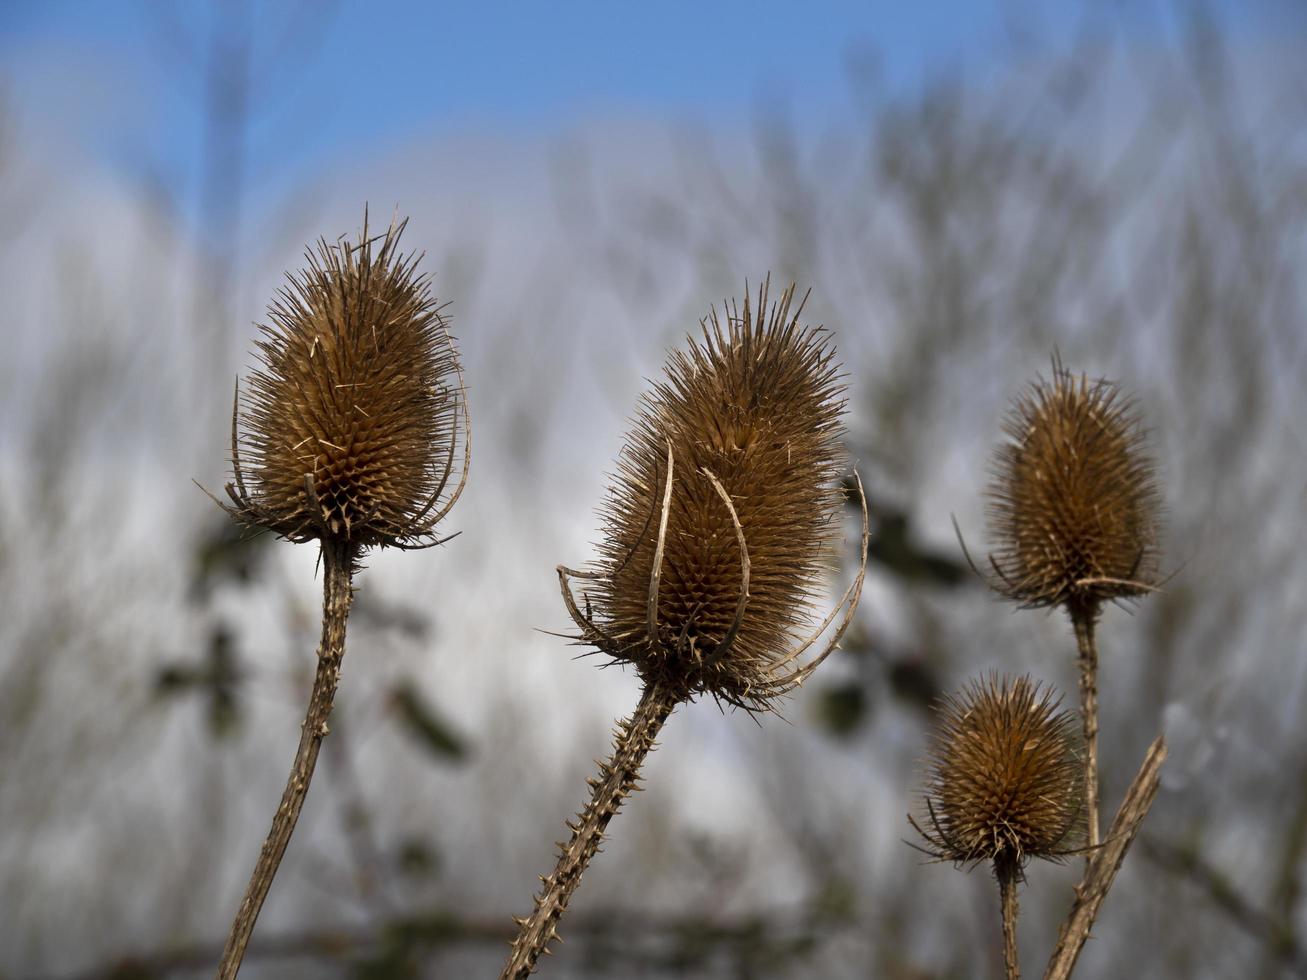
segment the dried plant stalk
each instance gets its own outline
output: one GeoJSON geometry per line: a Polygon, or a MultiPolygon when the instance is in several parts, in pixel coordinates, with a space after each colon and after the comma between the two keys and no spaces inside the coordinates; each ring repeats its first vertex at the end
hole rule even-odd
{"type": "Polygon", "coordinates": [[[830,565],[839,527],[840,421],[844,404],[833,353],[821,330],[801,327],[792,286],[769,309],[765,282],[754,309],[746,296],[742,314],[731,304],[725,324],[714,313],[702,322],[703,341],[670,356],[665,380],[645,398],[603,509],[604,535],[596,568],[583,572],[558,566],[562,598],[579,631],[576,640],[639,670],[644,690],[637,712],[618,728],[614,754],[591,782],[592,797],[575,822],[529,918],[517,919],[519,933],[502,977],[527,977],[557,934],[557,925],[612,817],[637,781],[640,764],[674,706],[704,694],[752,712],[769,712],[828,656],[850,625],[864,579],[869,530],[864,499],[860,563],[854,581],[825,619],[813,628],[812,606],[820,576],[830,565]],[[572,592],[573,579],[587,583],[582,603],[572,592]],[[827,642],[815,656],[804,656],[830,630],[827,642]]]}
{"type": "Polygon", "coordinates": [[[1164,738],[1160,735],[1149,747],[1139,771],[1130,786],[1102,846],[1092,855],[1082,882],[1076,887],[1076,896],[1071,910],[1060,931],[1057,945],[1044,975],[1044,980],[1068,980],[1071,976],[1080,953],[1089,935],[1102,903],[1113,883],[1127,852],[1151,806],[1158,790],[1161,767],[1168,753],[1164,738]]]}
{"type": "MultiPolygon", "coordinates": [[[[1082,748],[1071,749],[1068,715],[1055,724],[1046,697],[1041,711],[1031,711],[1032,697],[1017,684],[976,688],[944,703],[945,724],[938,740],[927,803],[931,830],[921,830],[934,857],[965,863],[992,856],[1000,887],[1007,977],[1019,976],[1015,930],[1023,841],[1034,840],[1047,852],[1046,842],[1028,830],[1043,823],[1030,815],[1074,812],[1085,828],[1087,868],[1046,977],[1068,977],[1108,888],[1152,800],[1165,747],[1161,739],[1154,744],[1104,843],[1099,832],[1097,621],[1104,603],[1135,598],[1156,590],[1160,499],[1153,460],[1145,452],[1143,430],[1130,402],[1113,382],[1072,375],[1055,355],[1051,382],[1036,380],[1004,422],[1008,438],[995,453],[988,514],[995,551],[989,556],[989,585],[1023,608],[1061,606],[1069,616],[1077,643],[1082,748]],[[1025,791],[1032,774],[1055,777],[1056,792],[1025,791]],[[1004,700],[1027,705],[1013,716],[995,706],[1004,700]],[[1067,777],[1079,782],[1079,792],[1066,788],[1067,777]]],[[[1077,852],[1060,837],[1055,857],[1077,852]]]]}
{"type": "Polygon", "coordinates": [[[345,645],[346,623],[352,600],[352,561],[348,548],[338,545],[324,545],[322,555],[324,582],[322,634],[317,653],[317,667],[309,704],[291,771],[270,831],[263,845],[223,951],[217,975],[220,980],[230,980],[236,976],[259,914],[296,825],[313,775],[322,739],[329,733],[328,722],[339,680],[345,645]]]}
{"type": "Polygon", "coordinates": [[[1017,938],[1018,892],[1026,863],[1033,858],[1057,861],[1078,851],[1083,833],[1083,758],[1077,738],[1078,723],[1072,713],[1061,711],[1054,693],[1023,676],[1014,679],[993,677],[970,683],[957,695],[944,698],[939,709],[939,724],[932,742],[931,766],[919,819],[910,815],[909,821],[926,842],[922,850],[938,859],[969,867],[990,861],[999,886],[1005,966],[1009,980],[1019,977],[1017,938]]]}
{"type": "Polygon", "coordinates": [[[295,827],[309,787],[339,680],[354,572],[368,547],[420,548],[439,543],[433,531],[463,492],[470,459],[470,427],[458,354],[425,275],[417,273],[418,256],[398,252],[404,222],[394,223],[382,236],[368,237],[366,213],[359,243],[320,241],[304,272],[290,276],[257,343],[262,366],[250,376],[245,411],[239,413],[240,391],[233,406],[231,448],[234,480],[225,487],[231,504],[220,504],[238,521],[298,542],[318,540],[324,577],[323,625],[314,685],[287,786],[232,926],[217,973],[220,980],[235,978],[258,916],[295,827]],[[450,479],[458,469],[456,446],[463,442],[461,474],[456,486],[450,479]]]}
{"type": "Polygon", "coordinates": [[[532,915],[528,919],[514,918],[520,930],[500,980],[519,980],[533,973],[540,955],[549,953],[548,943],[556,937],[556,926],[591,859],[598,849],[608,824],[629,794],[638,787],[639,773],[645,757],[654,747],[658,733],[678,702],[672,693],[656,685],[647,686],[634,713],[620,724],[615,732],[613,752],[606,763],[601,764],[598,777],[588,781],[593,791],[592,797],[574,822],[567,822],[572,835],[567,844],[560,844],[559,858],[553,873],[541,878],[543,886],[532,915]]]}
{"type": "Polygon", "coordinates": [[[1000,889],[1000,897],[1005,968],[1007,980],[1019,980],[1020,974],[1017,934],[1017,923],[1019,911],[1018,892],[1020,877],[1020,868],[1008,862],[1002,867],[996,865],[995,870],[1000,889]]]}
{"type": "Polygon", "coordinates": [[[997,549],[990,559],[995,589],[1024,607],[1062,606],[1067,612],[1077,639],[1079,684],[1086,756],[1085,791],[1090,847],[1100,843],[1099,822],[1096,623],[1103,603],[1142,596],[1156,589],[1159,498],[1153,461],[1144,449],[1144,431],[1131,402],[1113,382],[1072,375],[1055,356],[1051,382],[1037,380],[1016,403],[1004,426],[1009,439],[995,453],[994,479],[988,491],[990,527],[997,549]]]}
{"type": "Polygon", "coordinates": [[[1085,803],[1087,814],[1088,845],[1092,848],[1100,844],[1100,803],[1098,761],[1098,693],[1097,689],[1098,657],[1096,634],[1097,610],[1083,607],[1075,607],[1069,612],[1077,643],[1078,654],[1077,659],[1081,713],[1085,751],[1085,803]]]}

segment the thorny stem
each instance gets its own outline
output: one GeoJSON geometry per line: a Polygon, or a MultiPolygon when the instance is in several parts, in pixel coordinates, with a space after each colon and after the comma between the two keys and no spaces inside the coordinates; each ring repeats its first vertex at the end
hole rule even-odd
{"type": "Polygon", "coordinates": [[[1019,869],[1016,861],[1009,859],[1000,859],[995,861],[995,873],[999,883],[1001,903],[1004,959],[1007,980],[1019,980],[1020,976],[1017,939],[1019,869]]]}
{"type": "Polygon", "coordinates": [[[1138,772],[1130,786],[1113,822],[1106,840],[1089,861],[1084,877],[1076,889],[1076,898],[1059,934],[1058,942],[1044,975],[1044,980],[1068,980],[1089,935],[1101,905],[1113,883],[1127,852],[1151,806],[1158,790],[1161,767],[1167,755],[1165,740],[1160,735],[1150,746],[1138,772]]]}
{"type": "Polygon", "coordinates": [[[258,916],[294,830],[307,794],[322,740],[329,733],[328,722],[338,684],[345,644],[346,623],[352,599],[353,549],[348,545],[324,541],[322,548],[324,587],[322,630],[314,683],[296,754],[286,787],[229,934],[216,975],[217,980],[232,980],[238,972],[258,916]]]}
{"type": "Polygon", "coordinates": [[[1097,736],[1098,732],[1097,688],[1098,654],[1096,639],[1096,626],[1098,611],[1095,605],[1072,605],[1069,611],[1078,646],[1079,685],[1085,747],[1085,805],[1087,813],[1088,846],[1093,849],[1101,843],[1100,828],[1097,736]]]}
{"type": "Polygon", "coordinates": [[[620,723],[615,733],[614,748],[610,761],[600,764],[599,776],[587,780],[594,793],[575,822],[567,822],[572,834],[570,841],[560,845],[559,857],[553,873],[541,878],[543,888],[535,900],[535,908],[527,919],[514,919],[520,927],[500,980],[523,980],[533,972],[541,955],[549,952],[548,945],[557,936],[556,927],[588,864],[598,849],[608,824],[630,792],[638,788],[639,771],[661,728],[679,700],[672,693],[657,683],[647,683],[638,706],[632,716],[620,723]]]}

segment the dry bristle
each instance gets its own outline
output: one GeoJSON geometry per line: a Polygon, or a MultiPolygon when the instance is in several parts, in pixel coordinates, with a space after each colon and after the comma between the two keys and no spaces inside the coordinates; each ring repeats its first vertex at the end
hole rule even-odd
{"type": "Polygon", "coordinates": [[[451,482],[463,400],[458,355],[425,275],[417,273],[418,256],[398,252],[404,222],[393,224],[384,235],[368,238],[366,219],[358,244],[320,240],[302,272],[291,275],[271,307],[257,347],[262,365],[249,379],[237,464],[238,516],[296,540],[315,538],[343,541],[358,547],[412,544],[431,532],[431,517],[451,482]]]}
{"type": "Polygon", "coordinates": [[[1013,600],[1030,607],[1061,605],[1093,612],[1102,602],[1144,594],[1155,585],[1159,502],[1152,461],[1145,451],[1143,431],[1129,401],[1114,383],[1073,376],[1055,358],[1052,382],[1037,381],[1017,403],[1003,426],[1009,438],[996,450],[993,481],[988,491],[990,531],[997,551],[992,559],[998,576],[995,587],[1013,600]]]}
{"type": "Polygon", "coordinates": [[[1073,713],[1059,710],[1060,700],[1024,675],[1014,679],[993,677],[966,685],[959,694],[944,699],[938,709],[939,725],[932,745],[932,761],[922,811],[914,822],[937,858],[968,864],[987,860],[1018,869],[1028,858],[1056,859],[1074,852],[1083,842],[1083,759],[1078,738],[1079,722],[1073,713]]]}
{"type": "Polygon", "coordinates": [[[714,310],[702,324],[703,339],[669,355],[665,379],[644,397],[601,514],[605,522],[596,584],[588,588],[595,623],[606,637],[600,647],[615,658],[635,664],[643,675],[691,695],[705,692],[737,705],[761,709],[785,690],[779,671],[800,630],[810,625],[814,589],[831,563],[841,501],[836,482],[845,462],[840,443],[843,390],[833,352],[822,329],[799,326],[793,285],[769,308],[765,283],[753,309],[746,294],[742,315],[732,304],[723,324],[714,310]],[[650,611],[651,582],[660,535],[664,546],[653,616],[650,611]],[[749,564],[747,599],[742,605],[743,552],[749,564]],[[673,475],[668,506],[663,508],[670,454],[673,475]],[[738,529],[724,495],[733,502],[738,529]]]}

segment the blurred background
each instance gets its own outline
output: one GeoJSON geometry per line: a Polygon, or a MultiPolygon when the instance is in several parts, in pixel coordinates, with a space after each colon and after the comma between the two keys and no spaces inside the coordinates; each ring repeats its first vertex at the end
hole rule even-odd
{"type": "MultiPolygon", "coordinates": [[[[445,526],[463,534],[434,552],[373,554],[360,577],[341,692],[308,804],[245,961],[249,978],[493,977],[594,763],[638,695],[636,679],[538,631],[568,629],[553,566],[591,558],[598,503],[638,393],[702,315],[766,277],[813,288],[806,317],[831,329],[849,376],[850,444],[874,508],[873,568],[854,634],[779,716],[754,721],[706,702],[679,709],[571,910],[543,977],[984,978],[1001,975],[997,898],[990,875],[930,864],[904,843],[935,696],[983,670],[1027,671],[1075,696],[1074,641],[1061,615],[1011,611],[967,571],[949,519],[983,552],[986,464],[1008,402],[1060,352],[1070,368],[1122,381],[1150,427],[1168,508],[1164,593],[1105,616],[1101,634],[1104,805],[1113,811],[1152,737],[1164,727],[1172,746],[1161,794],[1101,914],[1078,977],[1307,977],[1307,616],[1307,279],[1307,9],[1296,3],[783,3],[541,4],[7,0],[0,8],[0,900],[0,975],[8,980],[146,980],[209,975],[286,777],[311,679],[320,600],[313,547],[242,536],[198,489],[225,481],[231,394],[268,301],[309,243],[408,214],[407,247],[422,251],[466,357],[475,435],[470,487],[445,526]]],[[[1020,927],[1027,972],[1040,972],[1080,871],[1032,867],[1020,927]]]]}

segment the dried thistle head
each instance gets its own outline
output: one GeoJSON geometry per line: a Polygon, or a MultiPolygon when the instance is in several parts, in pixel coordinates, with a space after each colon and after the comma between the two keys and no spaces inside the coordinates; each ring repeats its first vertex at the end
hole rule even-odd
{"type": "Polygon", "coordinates": [[[928,844],[927,852],[936,858],[966,865],[991,860],[996,866],[1018,869],[1030,858],[1056,859],[1072,854],[1083,844],[1085,809],[1083,802],[1084,762],[1079,739],[1079,721],[1075,713],[1059,710],[1060,698],[1023,675],[1014,679],[994,677],[972,682],[940,703],[923,806],[917,819],[908,818],[928,844]]]}
{"type": "Polygon", "coordinates": [[[1155,588],[1160,500],[1153,461],[1145,450],[1143,430],[1130,402],[1113,382],[1074,376],[1054,357],[1052,381],[1037,380],[1015,404],[1003,427],[1008,437],[996,450],[988,495],[990,532],[996,549],[990,560],[997,575],[994,586],[1009,598],[1027,607],[1065,606],[1071,611],[1095,612],[1102,602],[1141,595],[1155,588]]]}
{"type": "Polygon", "coordinates": [[[319,539],[360,549],[375,546],[421,547],[432,542],[432,530],[462,492],[469,454],[465,394],[457,351],[425,274],[417,273],[418,255],[398,251],[406,221],[393,223],[383,235],[369,237],[366,214],[359,242],[320,240],[301,273],[292,273],[271,306],[257,346],[261,366],[251,373],[240,419],[245,431],[237,436],[237,409],[233,406],[232,449],[235,482],[226,486],[235,506],[227,509],[246,524],[262,526],[295,541],[319,539]],[[456,445],[463,441],[463,461],[456,460],[456,445]],[[454,471],[462,470],[456,487],[451,487],[454,471]]]}
{"type": "Polygon", "coordinates": [[[742,312],[730,304],[724,323],[714,311],[701,324],[703,338],[670,355],[664,379],[644,397],[602,509],[603,535],[597,567],[584,574],[560,567],[565,600],[581,631],[580,640],[638,668],[646,681],[663,683],[683,698],[705,693],[750,710],[763,710],[806,677],[846,629],[861,590],[861,571],[839,605],[805,642],[799,634],[812,627],[813,601],[840,534],[843,386],[828,338],[822,329],[800,326],[793,285],[769,308],[765,282],[753,307],[746,296],[742,312]],[[843,608],[845,617],[823,653],[805,663],[800,658],[843,608]],[[572,575],[587,579],[584,614],[577,606],[567,583],[572,575]]]}

